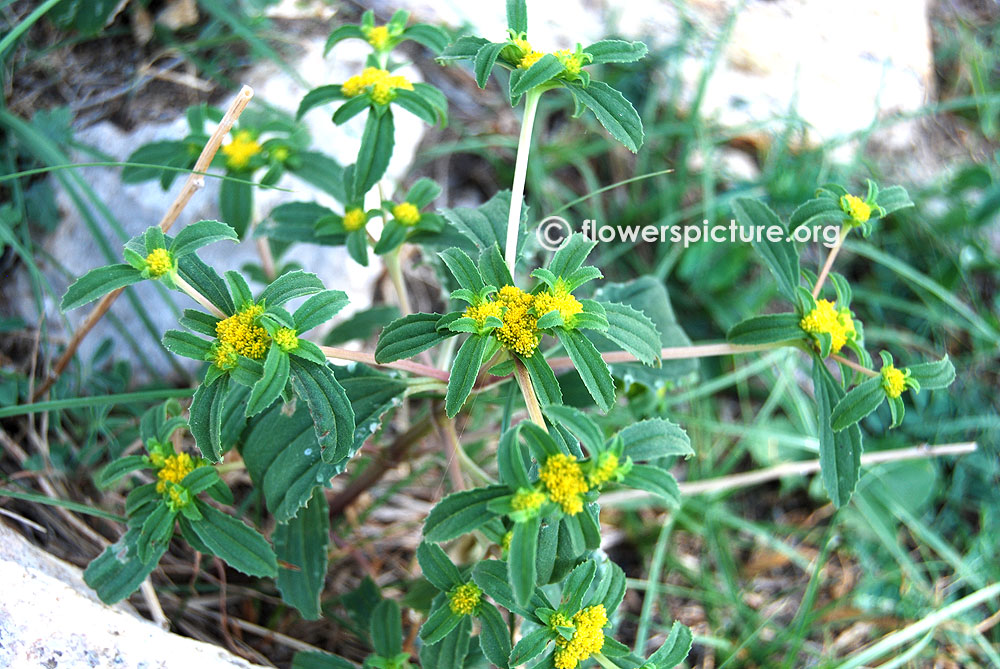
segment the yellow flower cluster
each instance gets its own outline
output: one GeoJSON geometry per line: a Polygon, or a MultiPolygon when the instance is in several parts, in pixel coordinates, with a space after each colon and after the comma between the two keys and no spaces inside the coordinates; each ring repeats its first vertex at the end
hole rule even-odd
{"type": "MultiPolygon", "coordinates": [[[[556,649],[553,656],[554,664],[557,669],[575,669],[582,662],[602,650],[604,642],[604,633],[603,629],[607,624],[608,620],[605,608],[601,603],[582,610],[574,615],[571,622],[576,627],[571,639],[566,639],[558,634],[556,638],[556,649]]],[[[550,618],[550,627],[565,626],[569,623],[564,615],[557,613],[550,618]]]]}
{"type": "Polygon", "coordinates": [[[534,50],[529,41],[523,38],[518,38],[513,40],[514,45],[522,52],[522,54],[516,66],[520,69],[528,69],[544,56],[544,53],[534,50]]]}
{"type": "Polygon", "coordinates": [[[234,136],[233,141],[222,147],[222,151],[226,158],[226,163],[227,167],[233,170],[241,170],[247,167],[252,157],[260,153],[262,149],[262,147],[248,130],[240,130],[234,136]]]}
{"type": "Polygon", "coordinates": [[[453,613],[461,615],[470,615],[475,612],[481,600],[482,590],[474,583],[468,582],[453,589],[449,595],[449,607],[453,613]]]}
{"type": "Polygon", "coordinates": [[[856,332],[853,320],[848,309],[844,308],[838,310],[833,302],[825,299],[821,299],[816,302],[817,306],[802,318],[799,325],[806,332],[812,334],[826,333],[830,335],[832,340],[831,353],[838,353],[848,341],[856,336],[856,332]]]}
{"type": "Polygon", "coordinates": [[[604,452],[600,457],[594,470],[590,472],[588,479],[591,487],[597,487],[609,481],[615,476],[618,471],[619,465],[619,459],[615,454],[608,452],[604,452]]]}
{"type": "Polygon", "coordinates": [[[292,351],[298,348],[299,342],[296,329],[280,328],[275,333],[274,340],[281,350],[287,353],[292,351]]]}
{"type": "Polygon", "coordinates": [[[150,277],[157,278],[165,274],[172,269],[173,263],[171,255],[165,248],[158,248],[149,253],[145,259],[150,277]]]}
{"type": "Polygon", "coordinates": [[[582,312],[582,305],[567,289],[561,278],[550,291],[544,291],[534,296],[534,309],[537,316],[541,316],[552,311],[558,311],[564,323],[569,325],[575,315],[582,312]]]}
{"type": "Polygon", "coordinates": [[[175,510],[182,508],[190,502],[190,497],[185,489],[176,485],[170,487],[168,494],[170,507],[175,510]]]}
{"type": "Polygon", "coordinates": [[[514,286],[504,286],[498,293],[496,301],[507,309],[502,316],[503,326],[494,330],[494,334],[503,346],[525,357],[531,357],[540,340],[537,328],[537,317],[529,311],[533,305],[534,297],[514,286]]]}
{"type": "Polygon", "coordinates": [[[186,453],[182,452],[168,456],[164,459],[163,464],[157,473],[158,481],[156,487],[157,492],[162,494],[167,488],[167,483],[179,484],[196,466],[194,460],[186,453]]]}
{"type": "Polygon", "coordinates": [[[555,52],[555,55],[563,66],[567,75],[578,75],[582,69],[583,63],[583,58],[574,52],[568,49],[555,52]]]}
{"type": "Polygon", "coordinates": [[[512,508],[516,511],[534,511],[540,508],[545,501],[546,497],[544,493],[531,489],[520,489],[513,497],[511,501],[512,508]]]}
{"type": "Polygon", "coordinates": [[[486,319],[491,316],[502,320],[503,314],[503,305],[498,302],[492,301],[486,301],[478,305],[471,305],[467,307],[463,315],[474,320],[479,328],[484,327],[486,319]]]}
{"type": "Polygon", "coordinates": [[[587,492],[589,488],[581,468],[575,458],[565,454],[558,454],[548,457],[539,472],[539,477],[547,490],[550,499],[561,507],[564,512],[570,515],[574,515],[582,511],[583,505],[582,494],[587,492]]]}
{"type": "Polygon", "coordinates": [[[379,50],[383,50],[388,42],[390,36],[389,31],[387,26],[374,26],[366,31],[365,36],[370,45],[379,50]]]}
{"type": "Polygon", "coordinates": [[[501,551],[505,553],[509,551],[513,533],[512,531],[508,531],[502,536],[499,546],[500,544],[501,551]]]}
{"type": "Polygon", "coordinates": [[[397,89],[413,90],[413,86],[406,77],[399,75],[392,75],[386,70],[368,66],[361,74],[350,77],[342,86],[342,93],[347,97],[354,97],[368,91],[373,102],[382,105],[387,104],[395,97],[397,89]]]}
{"type": "Polygon", "coordinates": [[[409,202],[403,202],[393,207],[392,212],[393,217],[400,223],[406,226],[411,226],[415,225],[420,221],[421,217],[419,210],[415,205],[409,202]]]}
{"type": "Polygon", "coordinates": [[[363,209],[359,208],[353,208],[346,211],[343,220],[343,225],[346,230],[353,231],[360,229],[366,225],[367,221],[367,216],[363,209]]]}
{"type": "Polygon", "coordinates": [[[217,367],[224,370],[230,370],[236,367],[238,355],[234,346],[227,342],[218,342],[213,347],[210,354],[210,361],[217,367]]]}
{"type": "Polygon", "coordinates": [[[216,326],[216,333],[219,340],[224,344],[230,344],[237,354],[256,360],[263,359],[267,351],[270,341],[270,337],[265,329],[256,324],[256,320],[263,312],[263,307],[259,305],[252,305],[221,321],[216,326]]]}
{"type": "Polygon", "coordinates": [[[852,218],[855,223],[864,223],[868,221],[871,215],[872,208],[868,203],[855,195],[847,194],[842,198],[841,205],[844,210],[852,218]]]}
{"type": "Polygon", "coordinates": [[[882,381],[882,386],[889,398],[898,398],[906,388],[906,377],[905,373],[890,364],[882,367],[881,371],[882,381]]]}

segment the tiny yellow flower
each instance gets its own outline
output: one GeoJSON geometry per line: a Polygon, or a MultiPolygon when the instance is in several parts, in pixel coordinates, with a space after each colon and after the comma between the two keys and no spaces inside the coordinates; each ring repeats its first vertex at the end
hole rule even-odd
{"type": "Polygon", "coordinates": [[[536,315],[540,317],[551,311],[558,311],[564,323],[570,325],[575,315],[582,312],[582,305],[566,288],[561,278],[551,290],[544,291],[534,296],[534,307],[536,315]]]}
{"type": "Polygon", "coordinates": [[[540,340],[540,336],[537,329],[537,317],[530,312],[535,297],[514,286],[504,286],[500,290],[495,300],[506,309],[502,318],[503,326],[493,331],[498,341],[507,348],[527,357],[531,357],[540,340]]]}
{"type": "Polygon", "coordinates": [[[487,301],[475,306],[471,305],[467,307],[463,315],[474,320],[479,328],[484,328],[487,317],[494,317],[502,320],[503,314],[503,307],[499,302],[491,301],[487,301]]]}
{"type": "Polygon", "coordinates": [[[906,388],[906,374],[890,364],[882,367],[881,371],[882,381],[882,386],[885,391],[887,396],[891,398],[898,398],[906,388]]]}
{"type": "Polygon", "coordinates": [[[528,51],[520,60],[518,67],[520,69],[528,69],[540,60],[546,53],[535,51],[528,51]]]}
{"type": "Polygon", "coordinates": [[[841,199],[841,207],[852,219],[857,224],[864,223],[868,221],[871,215],[872,209],[868,203],[855,195],[847,194],[841,199]]]}
{"type": "Polygon", "coordinates": [[[172,510],[176,511],[187,506],[191,502],[191,497],[186,488],[179,485],[170,485],[168,491],[168,497],[167,499],[168,505],[172,510]]]}
{"type": "Polygon", "coordinates": [[[581,71],[583,64],[583,57],[568,49],[558,51],[554,54],[559,60],[568,75],[578,75],[581,71]]]}
{"type": "Polygon", "coordinates": [[[499,544],[502,552],[505,553],[509,551],[513,533],[512,531],[507,531],[503,536],[499,544]]]}
{"type": "Polygon", "coordinates": [[[231,343],[219,341],[213,346],[210,352],[210,360],[217,368],[228,371],[235,368],[238,362],[238,354],[235,347],[231,343]]]}
{"type": "Polygon", "coordinates": [[[274,340],[281,350],[287,353],[293,351],[298,348],[299,342],[296,330],[288,328],[280,328],[275,332],[274,340]]]}
{"type": "Polygon", "coordinates": [[[279,146],[271,152],[272,157],[277,161],[283,163],[289,159],[290,153],[290,148],[283,146],[279,146]]]}
{"type": "Polygon", "coordinates": [[[354,208],[347,210],[343,218],[343,224],[345,229],[349,231],[354,231],[363,228],[367,222],[367,215],[363,209],[359,208],[354,208]]]}
{"type": "Polygon", "coordinates": [[[179,484],[197,465],[188,453],[182,452],[168,456],[164,460],[163,465],[157,472],[157,476],[158,480],[156,488],[157,492],[162,494],[167,488],[167,483],[179,484]]]}
{"type": "Polygon", "coordinates": [[[449,607],[453,613],[461,615],[471,615],[477,610],[482,596],[482,591],[474,582],[469,582],[455,587],[449,594],[449,607]]]}
{"type": "Polygon", "coordinates": [[[236,170],[241,170],[247,167],[252,157],[260,153],[262,149],[260,145],[248,130],[240,130],[234,136],[233,140],[222,147],[222,151],[226,158],[226,165],[229,169],[236,170]]]}
{"type": "Polygon", "coordinates": [[[263,313],[263,307],[259,305],[252,305],[216,324],[216,333],[220,342],[230,344],[238,354],[256,360],[263,359],[267,351],[270,341],[270,337],[264,328],[256,324],[256,318],[263,313]]]}
{"type": "Polygon", "coordinates": [[[368,30],[366,36],[367,40],[371,46],[378,50],[383,50],[388,42],[390,36],[389,31],[387,26],[375,26],[368,30]]]}
{"type": "Polygon", "coordinates": [[[146,258],[147,268],[151,278],[158,278],[170,271],[173,267],[173,260],[170,253],[166,249],[158,248],[149,253],[146,258]]]}
{"type": "Polygon", "coordinates": [[[597,462],[597,466],[590,472],[588,479],[590,486],[595,488],[613,479],[617,473],[619,468],[619,459],[614,453],[606,452],[601,454],[597,462]]]}
{"type": "Polygon", "coordinates": [[[838,353],[848,341],[854,339],[856,332],[849,310],[845,308],[838,310],[833,302],[825,299],[821,299],[816,302],[816,307],[803,317],[800,321],[800,327],[807,333],[814,334],[825,333],[830,335],[832,340],[831,353],[838,353]]]}
{"type": "MultiPolygon", "coordinates": [[[[575,669],[582,662],[602,650],[604,642],[604,628],[608,621],[606,611],[602,603],[582,610],[574,615],[571,623],[575,628],[572,638],[568,640],[558,635],[556,641],[557,647],[553,655],[554,664],[557,669],[575,669]]],[[[557,613],[550,618],[550,626],[568,626],[564,615],[557,613]]]]}
{"type": "Polygon", "coordinates": [[[392,215],[397,221],[406,226],[411,226],[415,225],[420,221],[421,217],[419,210],[415,205],[409,202],[403,202],[394,206],[392,210],[392,215]]]}
{"type": "Polygon", "coordinates": [[[354,97],[363,93],[368,92],[373,102],[384,105],[394,99],[396,94],[396,89],[413,90],[413,85],[406,77],[399,75],[392,75],[386,70],[368,66],[360,75],[354,75],[342,84],[342,93],[347,97],[354,97]]]}
{"type": "Polygon", "coordinates": [[[531,489],[520,489],[513,497],[511,501],[512,508],[516,511],[535,511],[540,508],[546,499],[546,495],[539,491],[531,489]]]}
{"type": "Polygon", "coordinates": [[[582,511],[583,505],[582,494],[586,493],[589,489],[581,468],[575,458],[565,454],[557,454],[547,458],[544,464],[540,469],[539,476],[548,492],[549,498],[560,506],[564,512],[570,515],[574,515],[582,511]]]}

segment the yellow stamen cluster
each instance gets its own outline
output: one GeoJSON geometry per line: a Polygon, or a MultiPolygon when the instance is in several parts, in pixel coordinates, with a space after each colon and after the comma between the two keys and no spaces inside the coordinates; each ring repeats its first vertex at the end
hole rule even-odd
{"type": "Polygon", "coordinates": [[[271,156],[278,162],[284,163],[290,156],[290,148],[283,146],[280,146],[271,151],[271,156]]]}
{"type": "Polygon", "coordinates": [[[147,267],[150,277],[155,278],[159,278],[171,270],[173,266],[173,261],[170,253],[165,248],[157,248],[148,254],[146,258],[147,267]]]}
{"type": "Polygon", "coordinates": [[[619,459],[614,453],[606,452],[599,457],[596,467],[589,473],[588,480],[591,487],[597,487],[611,480],[617,474],[619,466],[619,459]]]}
{"type": "Polygon", "coordinates": [[[514,286],[504,286],[498,293],[496,301],[506,308],[502,318],[503,326],[494,330],[495,335],[502,345],[526,357],[531,357],[540,340],[537,328],[537,317],[529,312],[534,302],[534,297],[514,286]]]}
{"type": "Polygon", "coordinates": [[[507,531],[503,536],[499,544],[503,553],[509,551],[513,534],[513,531],[507,531]]]}
{"type": "Polygon", "coordinates": [[[354,231],[360,229],[366,225],[367,221],[367,216],[363,209],[359,208],[353,208],[346,211],[343,220],[343,226],[348,231],[354,231]]]}
{"type": "Polygon", "coordinates": [[[389,31],[387,26],[376,26],[367,30],[366,34],[366,38],[369,44],[378,50],[383,50],[388,42],[390,36],[389,31]]]}
{"type": "Polygon", "coordinates": [[[540,317],[545,314],[552,311],[558,311],[564,323],[569,325],[575,315],[582,312],[582,305],[566,288],[560,279],[550,291],[544,291],[534,296],[534,308],[536,315],[540,317]]]}
{"type": "Polygon", "coordinates": [[[347,97],[354,97],[368,91],[373,102],[383,105],[388,103],[395,97],[397,89],[413,90],[413,86],[406,77],[399,75],[392,75],[386,70],[368,66],[361,74],[350,77],[342,86],[342,93],[347,97]]]}
{"type": "Polygon", "coordinates": [[[420,221],[421,217],[419,210],[415,205],[409,202],[404,202],[394,206],[392,212],[393,216],[397,221],[406,226],[411,226],[415,225],[420,221]]]}
{"type": "Polygon", "coordinates": [[[518,69],[528,69],[540,60],[545,54],[542,52],[534,51],[530,51],[522,57],[518,65],[518,69]]]}
{"type": "Polygon", "coordinates": [[[186,453],[182,453],[184,452],[171,455],[165,458],[162,466],[157,473],[158,482],[156,488],[157,492],[162,494],[167,488],[167,482],[178,484],[196,467],[194,460],[186,453]]]}
{"type": "Polygon", "coordinates": [[[572,75],[578,75],[583,65],[583,60],[581,56],[568,49],[555,52],[555,55],[563,66],[567,74],[572,75]]]}
{"type": "Polygon", "coordinates": [[[248,130],[240,130],[234,136],[233,140],[229,143],[222,147],[222,151],[226,158],[226,164],[228,168],[235,170],[241,170],[247,167],[252,157],[260,153],[262,149],[262,147],[248,130]]]}
{"type": "Polygon", "coordinates": [[[550,499],[559,505],[566,514],[573,515],[579,513],[583,507],[582,494],[587,492],[589,488],[579,464],[574,457],[564,454],[557,454],[547,458],[544,465],[540,468],[539,477],[547,489],[550,499]]]}
{"type": "Polygon", "coordinates": [[[454,588],[449,595],[449,607],[453,613],[461,615],[472,615],[476,610],[481,600],[482,595],[482,591],[475,583],[469,582],[454,588]]]}
{"type": "MultiPolygon", "coordinates": [[[[602,603],[579,611],[573,616],[572,623],[575,627],[572,638],[568,640],[561,636],[556,637],[556,648],[553,658],[556,669],[575,669],[582,662],[602,650],[604,642],[604,628],[608,621],[606,611],[602,603]]],[[[550,626],[560,625],[565,626],[566,617],[558,613],[550,617],[550,626]]]]}
{"type": "Polygon", "coordinates": [[[210,355],[210,361],[217,367],[223,370],[231,370],[237,365],[238,359],[238,355],[234,346],[227,342],[218,342],[212,349],[210,355]]]}
{"type": "Polygon", "coordinates": [[[299,342],[296,329],[280,328],[275,333],[274,340],[281,350],[287,353],[293,351],[298,348],[299,342]]]}
{"type": "Polygon", "coordinates": [[[546,495],[539,491],[531,489],[523,489],[516,492],[511,501],[512,508],[516,511],[534,511],[540,508],[545,501],[546,495]]]}
{"type": "Polygon", "coordinates": [[[812,334],[826,333],[830,335],[832,340],[831,353],[838,353],[849,339],[853,339],[857,334],[849,310],[845,308],[838,310],[833,302],[825,299],[817,300],[817,306],[802,318],[799,325],[806,332],[812,334]]]}
{"type": "Polygon", "coordinates": [[[905,373],[890,364],[882,367],[881,371],[882,381],[882,386],[885,391],[887,396],[891,398],[898,398],[906,388],[906,377],[905,373]]]}
{"type": "Polygon", "coordinates": [[[168,504],[173,510],[177,510],[187,506],[190,502],[190,496],[184,488],[178,485],[173,485],[169,487],[168,494],[168,504]]]}
{"type": "Polygon", "coordinates": [[[471,305],[467,307],[463,315],[474,320],[479,328],[484,328],[487,317],[494,317],[502,320],[503,314],[503,307],[499,302],[491,301],[486,301],[478,305],[471,305]]]}
{"type": "Polygon", "coordinates": [[[871,215],[872,209],[868,203],[855,195],[847,194],[842,198],[841,205],[847,214],[852,218],[855,223],[864,223],[868,221],[871,215]]]}
{"type": "Polygon", "coordinates": [[[246,357],[257,360],[263,359],[267,351],[270,341],[270,337],[265,329],[256,324],[256,320],[263,312],[263,307],[259,305],[252,305],[221,321],[216,326],[216,334],[221,343],[230,344],[237,353],[246,357]]]}

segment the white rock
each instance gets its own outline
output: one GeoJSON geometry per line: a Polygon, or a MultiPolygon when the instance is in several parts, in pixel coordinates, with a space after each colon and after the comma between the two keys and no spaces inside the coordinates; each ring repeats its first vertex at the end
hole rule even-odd
{"type": "Polygon", "coordinates": [[[113,607],[102,604],[83,581],[81,570],[46,553],[0,522],[0,632],[0,667],[23,669],[78,667],[125,669],[141,667],[156,668],[182,667],[199,669],[246,668],[258,667],[219,647],[167,632],[139,616],[125,603],[113,607]]]}

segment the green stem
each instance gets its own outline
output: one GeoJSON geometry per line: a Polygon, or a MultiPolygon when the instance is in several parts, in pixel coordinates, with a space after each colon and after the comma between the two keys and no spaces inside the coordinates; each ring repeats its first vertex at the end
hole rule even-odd
{"type": "Polygon", "coordinates": [[[543,415],[527,369],[521,361],[515,358],[515,376],[524,398],[530,419],[543,429],[547,431],[547,429],[543,415]]]}
{"type": "Polygon", "coordinates": [[[406,316],[411,314],[412,310],[402,273],[399,257],[401,246],[383,256],[387,271],[396,293],[400,304],[401,315],[406,316]]]}
{"type": "Polygon", "coordinates": [[[512,278],[514,277],[517,254],[518,233],[520,222],[526,176],[533,126],[539,99],[543,91],[538,87],[527,92],[525,99],[525,105],[515,164],[515,169],[508,220],[505,250],[505,260],[512,278]]]}
{"type": "Polygon", "coordinates": [[[0,42],[0,56],[24,33],[46,13],[62,0],[49,0],[38,7],[7,34],[0,42]]]}
{"type": "Polygon", "coordinates": [[[597,661],[604,669],[621,669],[621,667],[611,660],[600,653],[598,653],[593,656],[593,659],[597,661]]]}
{"type": "Polygon", "coordinates": [[[812,291],[812,297],[817,298],[840,250],[851,227],[845,224],[842,228],[835,244],[831,249],[829,254],[821,270],[816,283],[812,291]]]}

